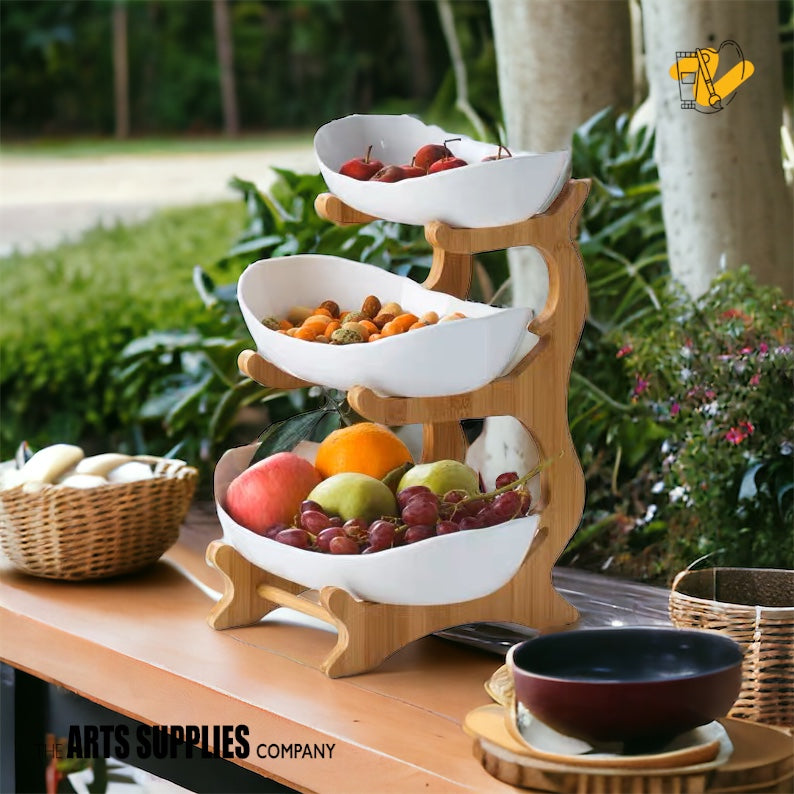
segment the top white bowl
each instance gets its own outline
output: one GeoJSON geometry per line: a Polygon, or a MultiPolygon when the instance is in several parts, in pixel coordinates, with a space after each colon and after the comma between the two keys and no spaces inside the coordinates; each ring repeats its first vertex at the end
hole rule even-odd
{"type": "Polygon", "coordinates": [[[248,267],[238,280],[237,295],[241,311],[260,354],[281,369],[309,382],[345,391],[357,385],[368,387],[383,395],[411,397],[445,396],[472,391],[508,371],[539,339],[527,329],[533,311],[523,307],[501,309],[477,302],[459,300],[447,294],[426,289],[414,281],[377,267],[334,256],[306,254],[257,261],[248,267]],[[266,328],[260,320],[268,316],[284,318],[292,305],[318,306],[325,300],[335,300],[344,310],[358,310],[367,296],[375,295],[383,302],[394,301],[418,316],[434,310],[440,317],[460,310],[468,318],[445,322],[367,343],[332,345],[303,341],[266,328]]]}
{"type": "Polygon", "coordinates": [[[315,133],[314,148],[321,172],[330,191],[354,209],[382,219],[413,225],[423,225],[436,220],[458,227],[479,228],[514,223],[545,211],[563,187],[570,174],[570,151],[560,151],[540,154],[518,151],[497,161],[482,162],[483,157],[495,154],[498,146],[428,125],[409,115],[352,115],[325,124],[315,133]],[[371,144],[373,157],[388,165],[410,164],[413,156],[420,146],[431,143],[441,144],[452,138],[462,138],[447,144],[451,152],[469,162],[468,166],[392,183],[361,181],[339,174],[339,168],[349,159],[364,156],[371,144]]]}

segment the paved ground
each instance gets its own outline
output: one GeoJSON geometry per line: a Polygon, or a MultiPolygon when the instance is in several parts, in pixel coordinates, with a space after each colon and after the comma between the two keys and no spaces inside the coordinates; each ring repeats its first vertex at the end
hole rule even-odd
{"type": "Polygon", "coordinates": [[[298,145],[270,149],[213,153],[121,155],[90,157],[64,157],[0,156],[0,257],[15,249],[30,250],[36,247],[51,247],[66,239],[73,239],[96,225],[140,221],[159,208],[240,198],[228,185],[229,178],[237,176],[253,181],[264,188],[273,180],[272,165],[299,171],[317,171],[311,146],[298,145]]]}

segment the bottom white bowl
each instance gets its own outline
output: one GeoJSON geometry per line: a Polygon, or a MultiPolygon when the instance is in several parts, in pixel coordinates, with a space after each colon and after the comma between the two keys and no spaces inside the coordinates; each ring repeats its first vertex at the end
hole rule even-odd
{"type": "Polygon", "coordinates": [[[265,570],[311,589],[334,586],[343,588],[359,599],[398,605],[433,605],[462,602],[487,595],[507,583],[518,570],[537,531],[539,516],[533,516],[517,519],[489,528],[459,532],[364,556],[333,555],[298,549],[260,536],[235,522],[225,510],[225,496],[229,483],[246,468],[257,447],[252,444],[227,451],[218,462],[214,480],[216,505],[225,540],[250,562],[265,570]]]}

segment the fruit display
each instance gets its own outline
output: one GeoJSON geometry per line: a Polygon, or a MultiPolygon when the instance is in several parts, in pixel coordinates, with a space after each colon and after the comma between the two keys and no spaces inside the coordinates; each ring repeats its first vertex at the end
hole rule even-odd
{"type": "MultiPolygon", "coordinates": [[[[455,517],[460,529],[444,534],[445,525],[432,536],[426,531],[409,530],[399,520],[403,509],[396,500],[400,477],[379,479],[353,473],[360,503],[375,499],[387,482],[388,510],[378,506],[370,516],[343,519],[335,510],[360,512],[360,505],[333,505],[336,494],[319,493],[321,511],[312,504],[300,504],[293,518],[278,530],[284,532],[279,541],[250,530],[232,519],[227,510],[226,494],[231,483],[247,469],[259,445],[255,443],[227,450],[215,466],[214,483],[217,515],[223,530],[223,541],[250,563],[272,575],[294,582],[308,590],[341,587],[355,598],[385,604],[416,605],[445,604],[474,599],[491,593],[510,579],[522,563],[539,527],[539,514],[534,513],[475,530],[460,528],[463,510],[474,510],[469,504],[459,507],[455,517]],[[371,532],[376,545],[383,544],[391,530],[378,522],[397,523],[393,547],[367,551],[371,532]]],[[[510,490],[522,490],[526,485],[514,484],[510,490]]],[[[321,484],[328,482],[344,474],[323,479],[321,484]]],[[[311,502],[309,490],[302,501],[311,502]]],[[[300,450],[311,461],[311,452],[300,450]]]]}
{"type": "Polygon", "coordinates": [[[331,193],[351,208],[370,216],[393,222],[418,225],[441,222],[454,227],[481,228],[515,223],[546,211],[569,178],[572,154],[567,150],[540,153],[508,148],[424,123],[418,118],[407,115],[356,114],[334,120],[322,126],[315,135],[314,148],[320,171],[331,193]]]}
{"type": "MultiPolygon", "coordinates": [[[[462,138],[446,139],[442,144],[424,144],[416,152],[408,165],[389,164],[384,166],[380,160],[371,159],[372,145],[368,146],[366,154],[363,158],[355,158],[347,161],[340,166],[339,173],[361,181],[373,180],[372,181],[392,183],[405,179],[419,177],[469,165],[466,160],[453,154],[447,145],[462,138]]],[[[481,158],[481,162],[490,162],[513,156],[506,147],[499,145],[495,152],[481,158]]]]}
{"type": "Polygon", "coordinates": [[[299,549],[331,554],[370,554],[458,532],[487,528],[527,516],[533,503],[526,483],[537,473],[537,469],[520,478],[516,472],[506,472],[497,477],[495,490],[483,494],[478,473],[460,461],[444,460],[414,465],[403,442],[389,429],[366,421],[332,432],[319,446],[314,464],[293,453],[281,452],[267,457],[240,473],[228,486],[225,502],[229,515],[243,527],[266,538],[299,549]],[[360,469],[382,474],[378,478],[360,469]]]}
{"type": "Polygon", "coordinates": [[[406,310],[396,301],[382,303],[378,296],[368,295],[357,310],[340,309],[339,303],[333,300],[325,300],[315,307],[297,305],[291,306],[284,318],[265,316],[261,322],[266,328],[297,339],[334,345],[344,345],[375,341],[444,322],[466,318],[465,314],[459,311],[451,312],[441,317],[434,311],[428,311],[418,315],[406,310]]]}
{"type": "Polygon", "coordinates": [[[0,475],[0,488],[4,490],[21,486],[27,493],[50,487],[85,489],[116,483],[125,483],[154,478],[151,462],[145,455],[137,457],[118,453],[105,453],[87,456],[82,448],[74,444],[58,443],[44,447],[28,457],[23,444],[20,465],[5,465],[0,475]]]}

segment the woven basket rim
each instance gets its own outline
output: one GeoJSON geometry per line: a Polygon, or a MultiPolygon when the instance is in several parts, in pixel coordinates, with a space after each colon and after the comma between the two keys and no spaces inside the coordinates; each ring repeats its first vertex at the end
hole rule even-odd
{"type": "Polygon", "coordinates": [[[787,606],[743,603],[732,601],[726,601],[701,595],[694,595],[681,591],[679,588],[686,578],[694,575],[705,576],[722,572],[749,573],[756,575],[765,573],[789,575],[794,580],[794,570],[775,568],[732,567],[727,566],[699,569],[684,569],[676,575],[671,586],[670,601],[677,600],[685,600],[692,604],[707,605],[727,611],[738,612],[755,612],[760,610],[766,617],[778,617],[785,618],[794,615],[794,604],[787,606]]]}
{"type": "Polygon", "coordinates": [[[758,610],[761,610],[765,617],[789,617],[794,619],[794,606],[790,607],[769,607],[762,605],[756,605],[740,604],[733,602],[722,601],[695,596],[690,595],[676,590],[671,590],[670,598],[701,605],[708,605],[725,610],[742,611],[749,613],[754,613],[758,610]]]}

